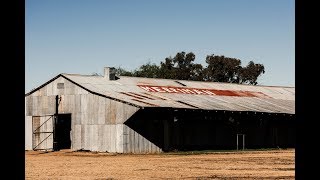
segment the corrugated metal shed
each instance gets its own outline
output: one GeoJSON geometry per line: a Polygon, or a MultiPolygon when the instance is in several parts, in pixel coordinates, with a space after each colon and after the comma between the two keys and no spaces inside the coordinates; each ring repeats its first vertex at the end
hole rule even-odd
{"type": "Polygon", "coordinates": [[[71,139],[71,148],[75,150],[83,149],[92,151],[130,153],[155,152],[167,151],[173,148],[212,148],[228,146],[233,146],[234,140],[233,135],[241,128],[241,133],[245,133],[252,137],[260,137],[251,142],[252,147],[262,146],[273,147],[278,144],[278,130],[284,144],[293,143],[292,139],[291,120],[296,116],[285,116],[281,113],[290,114],[295,114],[295,87],[280,87],[244,85],[225,83],[145,78],[121,76],[117,78],[107,75],[112,71],[105,70],[105,76],[80,75],[72,74],[60,74],[50,80],[39,87],[26,94],[26,149],[38,148],[43,149],[52,149],[54,140],[52,136],[55,125],[49,117],[53,117],[58,109],[58,116],[67,115],[71,121],[71,129],[64,125],[64,129],[72,132],[64,138],[71,139]],[[278,113],[282,115],[253,116],[245,114],[233,113],[233,111],[278,113]],[[230,123],[232,119],[241,125],[235,129],[231,128],[235,125],[230,123]],[[213,110],[231,111],[232,113],[217,112],[213,110]],[[186,109],[193,109],[190,111],[183,111],[186,109]],[[280,122],[277,125],[273,120],[280,122]],[[281,127],[284,123],[287,127],[281,127]],[[55,102],[58,96],[59,101],[55,102]],[[250,126],[246,123],[250,121],[250,126]]]}
{"type": "Polygon", "coordinates": [[[194,109],[215,110],[238,111],[252,111],[259,112],[280,113],[295,114],[295,87],[261,86],[243,85],[227,83],[207,82],[176,80],[132,77],[121,76],[116,80],[108,80],[101,76],[95,76],[68,74],[61,74],[59,75],[88,90],[93,93],[107,97],[139,107],[164,107],[181,108],[194,109]]]}

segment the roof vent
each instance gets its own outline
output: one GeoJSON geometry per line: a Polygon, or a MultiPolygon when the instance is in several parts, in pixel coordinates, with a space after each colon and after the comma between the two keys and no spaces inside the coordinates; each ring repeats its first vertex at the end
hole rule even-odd
{"type": "Polygon", "coordinates": [[[116,78],[115,73],[116,75],[116,69],[113,67],[104,67],[104,78],[108,80],[115,80],[116,78]]]}

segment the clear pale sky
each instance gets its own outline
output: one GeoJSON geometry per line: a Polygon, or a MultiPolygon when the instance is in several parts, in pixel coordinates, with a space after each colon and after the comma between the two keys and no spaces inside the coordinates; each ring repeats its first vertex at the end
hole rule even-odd
{"type": "Polygon", "coordinates": [[[251,60],[257,63],[262,63],[265,67],[266,73],[259,77],[258,83],[262,85],[295,86],[295,8],[293,0],[270,0],[266,1],[250,0],[128,0],[48,0],[44,1],[38,0],[26,0],[25,29],[25,59],[26,71],[25,92],[29,91],[44,83],[60,73],[70,73],[83,74],[102,73],[105,66],[121,67],[130,70],[137,68],[141,65],[149,62],[158,64],[167,57],[172,56],[181,51],[192,52],[196,55],[195,63],[200,63],[205,66],[205,57],[210,54],[221,55],[241,59],[242,65],[246,65],[251,60]]]}

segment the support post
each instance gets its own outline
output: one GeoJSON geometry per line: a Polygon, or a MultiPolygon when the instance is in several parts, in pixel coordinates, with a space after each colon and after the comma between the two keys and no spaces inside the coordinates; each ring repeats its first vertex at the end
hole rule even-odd
{"type": "Polygon", "coordinates": [[[57,143],[56,140],[56,132],[55,134],[56,128],[56,124],[58,120],[58,111],[59,99],[59,95],[56,95],[55,100],[55,112],[53,122],[53,151],[57,151],[58,149],[57,143]]]}
{"type": "Polygon", "coordinates": [[[242,135],[243,139],[243,151],[245,148],[245,134],[242,135]]]}
{"type": "Polygon", "coordinates": [[[236,137],[237,140],[237,144],[236,142],[237,146],[237,151],[238,149],[238,135],[240,134],[237,134],[237,139],[236,137]]]}
{"type": "Polygon", "coordinates": [[[242,136],[242,150],[246,149],[245,148],[245,134],[237,134],[237,150],[239,150],[239,136],[242,136]]]}

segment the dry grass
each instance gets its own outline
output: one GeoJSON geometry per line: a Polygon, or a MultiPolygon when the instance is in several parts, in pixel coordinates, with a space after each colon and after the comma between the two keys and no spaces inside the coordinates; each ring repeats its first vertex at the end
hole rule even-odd
{"type": "Polygon", "coordinates": [[[62,151],[48,153],[29,151],[26,152],[26,179],[295,179],[295,172],[294,149],[286,150],[250,151],[228,152],[216,152],[192,155],[183,153],[179,154],[149,154],[145,155],[129,154],[118,154],[104,153],[82,152],[62,151]]]}

